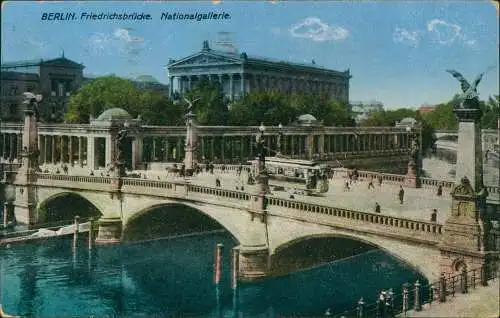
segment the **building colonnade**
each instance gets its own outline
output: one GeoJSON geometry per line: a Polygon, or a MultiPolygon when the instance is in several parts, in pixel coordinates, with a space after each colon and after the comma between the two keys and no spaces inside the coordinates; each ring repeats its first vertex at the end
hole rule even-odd
{"type": "MultiPolygon", "coordinates": [[[[336,157],[342,154],[367,154],[376,151],[407,151],[411,140],[409,134],[402,132],[378,132],[357,133],[339,132],[327,133],[305,132],[292,132],[288,131],[281,135],[268,133],[264,137],[268,156],[273,156],[279,153],[289,158],[312,159],[336,157]],[[280,149],[278,149],[278,138],[280,138],[280,149]]],[[[41,132],[38,139],[38,145],[40,152],[39,165],[54,164],[65,164],[96,169],[107,166],[112,162],[114,147],[111,133],[107,135],[103,134],[97,135],[68,135],[55,133],[47,134],[41,132]]],[[[237,163],[253,159],[257,154],[254,134],[232,132],[222,133],[198,133],[195,148],[195,157],[198,162],[237,163]]],[[[149,135],[145,132],[128,138],[130,147],[124,151],[129,161],[129,168],[136,169],[142,164],[153,162],[183,162],[185,151],[185,135],[149,135]]],[[[3,162],[20,162],[22,146],[22,133],[0,132],[0,142],[1,158],[3,162]]]]}
{"type": "Polygon", "coordinates": [[[169,76],[170,92],[171,96],[175,92],[182,94],[189,90],[194,88],[201,79],[204,78],[211,82],[219,82],[225,95],[231,100],[239,98],[252,91],[278,91],[289,94],[296,93],[304,93],[311,92],[327,94],[333,98],[347,100],[348,89],[347,85],[343,79],[339,77],[339,79],[331,78],[320,79],[303,76],[291,76],[288,74],[268,74],[242,72],[238,73],[221,73],[198,75],[173,75],[169,76]]]}

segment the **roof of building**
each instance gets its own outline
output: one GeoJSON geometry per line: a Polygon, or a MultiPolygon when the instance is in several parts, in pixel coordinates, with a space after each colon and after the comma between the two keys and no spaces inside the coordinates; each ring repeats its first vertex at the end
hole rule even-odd
{"type": "Polygon", "coordinates": [[[313,115],[309,114],[302,114],[304,115],[300,115],[298,118],[299,121],[315,121],[317,120],[313,115]]]}
{"type": "Polygon", "coordinates": [[[154,83],[160,83],[156,78],[150,75],[141,75],[139,76],[132,80],[139,82],[154,83]]]}
{"type": "Polygon", "coordinates": [[[128,112],[123,109],[119,108],[111,108],[106,110],[102,113],[96,118],[96,121],[101,121],[120,120],[128,120],[132,119],[132,117],[128,112]]]}
{"type": "Polygon", "coordinates": [[[39,66],[43,64],[48,64],[56,62],[65,62],[69,64],[73,64],[73,66],[78,67],[84,68],[85,67],[81,64],[68,59],[63,56],[61,57],[45,59],[39,58],[41,59],[23,60],[13,61],[2,63],[1,66],[3,68],[13,68],[22,67],[35,66],[39,66]]]}
{"type": "Polygon", "coordinates": [[[310,69],[310,70],[335,72],[341,74],[351,77],[349,68],[343,72],[325,68],[318,65],[312,59],[311,63],[299,63],[275,59],[253,55],[251,56],[244,52],[240,53],[240,54],[233,52],[222,51],[218,50],[214,50],[208,47],[208,44],[204,44],[209,41],[204,41],[204,43],[202,51],[196,53],[186,57],[179,60],[172,60],[168,63],[167,67],[174,66],[201,54],[206,54],[214,56],[223,57],[234,61],[235,62],[246,63],[253,64],[251,63],[260,64],[279,64],[283,66],[293,66],[310,69]]]}

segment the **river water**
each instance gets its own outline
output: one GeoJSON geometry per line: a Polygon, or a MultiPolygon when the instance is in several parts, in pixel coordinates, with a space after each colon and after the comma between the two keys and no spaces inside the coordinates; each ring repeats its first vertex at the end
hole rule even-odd
{"type": "Polygon", "coordinates": [[[332,314],[353,309],[361,296],[368,303],[375,302],[379,290],[395,287],[398,294],[403,283],[425,280],[405,265],[378,249],[284,276],[269,278],[257,283],[240,284],[238,293],[233,293],[230,284],[230,250],[235,244],[230,235],[224,232],[192,236],[96,247],[90,250],[86,247],[86,239],[82,236],[76,249],[72,249],[72,237],[59,238],[33,244],[25,244],[0,247],[0,258],[2,273],[1,299],[5,311],[10,314],[41,317],[98,316],[178,317],[182,316],[211,317],[273,317],[297,315],[322,316],[329,307],[332,314]],[[223,279],[217,289],[213,281],[214,248],[217,243],[224,243],[223,279]]]}

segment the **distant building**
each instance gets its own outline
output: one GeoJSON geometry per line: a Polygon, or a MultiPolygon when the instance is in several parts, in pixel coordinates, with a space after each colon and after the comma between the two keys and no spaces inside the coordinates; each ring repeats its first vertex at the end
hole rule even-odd
{"type": "Polygon", "coordinates": [[[355,119],[356,123],[360,123],[361,121],[366,120],[371,112],[376,111],[380,111],[384,109],[383,103],[378,101],[373,100],[371,101],[356,101],[350,102],[350,110],[353,118],[355,119]]]}
{"type": "Polygon", "coordinates": [[[256,57],[248,55],[244,52],[239,54],[234,51],[230,52],[211,49],[208,42],[204,40],[202,50],[191,55],[177,60],[172,60],[164,67],[168,72],[170,91],[171,95],[177,92],[181,94],[194,87],[201,78],[205,78],[211,81],[216,81],[221,84],[224,94],[231,100],[239,98],[250,92],[275,90],[285,93],[326,93],[333,99],[339,99],[347,103],[349,99],[349,80],[351,76],[349,70],[343,71],[330,70],[316,65],[314,61],[309,64],[302,64],[256,57]]]}
{"type": "Polygon", "coordinates": [[[418,110],[419,113],[421,114],[425,113],[429,113],[435,110],[436,106],[432,105],[430,105],[424,104],[423,106],[422,104],[418,110]]]}
{"type": "Polygon", "coordinates": [[[73,92],[79,88],[83,81],[83,72],[84,66],[69,59],[65,58],[63,53],[61,57],[52,59],[47,59],[27,60],[12,62],[1,63],[1,77],[0,118],[5,121],[20,121],[23,117],[23,92],[31,92],[43,95],[43,101],[39,104],[41,119],[47,121],[56,121],[60,119],[66,110],[67,101],[73,92]]]}

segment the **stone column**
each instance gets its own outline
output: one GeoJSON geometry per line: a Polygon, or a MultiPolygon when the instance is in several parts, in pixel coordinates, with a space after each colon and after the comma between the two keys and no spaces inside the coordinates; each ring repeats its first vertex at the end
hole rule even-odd
{"type": "Polygon", "coordinates": [[[294,135],[290,135],[291,141],[291,155],[294,156],[295,154],[295,142],[296,136],[294,135]]]}
{"type": "Polygon", "coordinates": [[[137,136],[133,139],[132,144],[132,170],[136,170],[138,165],[138,164],[142,163],[143,144],[143,140],[142,137],[137,136]]]}
{"type": "Polygon", "coordinates": [[[170,158],[169,153],[170,155],[170,146],[169,139],[167,136],[164,141],[164,146],[165,150],[164,159],[165,162],[169,162],[170,158]]]}
{"type": "Polygon", "coordinates": [[[200,159],[202,160],[206,159],[205,154],[205,138],[204,136],[200,136],[201,150],[201,157],[200,159]]]}
{"type": "Polygon", "coordinates": [[[244,138],[242,135],[240,138],[240,159],[243,161],[245,157],[244,148],[245,148],[244,143],[245,145],[244,138]]]}
{"type": "Polygon", "coordinates": [[[9,158],[14,158],[14,147],[15,143],[14,138],[15,134],[10,134],[9,137],[9,158]]]}
{"type": "Polygon", "coordinates": [[[60,162],[61,164],[64,163],[64,159],[65,155],[64,150],[64,137],[66,136],[61,135],[60,138],[60,162]]]}
{"type": "Polygon", "coordinates": [[[51,163],[54,164],[56,163],[56,135],[51,135],[51,163]]]}
{"type": "Polygon", "coordinates": [[[89,168],[89,169],[94,170],[96,169],[95,162],[96,164],[95,156],[96,158],[95,149],[95,137],[91,136],[88,136],[87,139],[87,164],[89,168]]]}
{"type": "Polygon", "coordinates": [[[286,156],[287,154],[288,156],[288,147],[287,149],[288,145],[287,141],[288,139],[288,135],[284,135],[283,133],[282,137],[283,141],[281,142],[283,143],[282,148],[282,154],[286,156]]]}
{"type": "Polygon", "coordinates": [[[48,140],[47,140],[49,136],[45,135],[44,134],[43,152],[43,163],[46,164],[48,159],[47,158],[47,150],[48,140]]]}
{"type": "Polygon", "coordinates": [[[241,91],[240,93],[240,97],[243,97],[245,94],[245,77],[244,73],[240,73],[240,87],[241,85],[240,91],[241,91]]]}
{"type": "Polygon", "coordinates": [[[73,156],[73,138],[72,136],[68,136],[68,157],[69,163],[72,167],[74,165],[73,156]]]}
{"type": "Polygon", "coordinates": [[[39,159],[39,164],[41,165],[45,163],[45,157],[44,159],[45,151],[45,147],[44,149],[45,143],[44,144],[45,138],[45,136],[39,135],[38,138],[39,159]]]}
{"type": "MultiPolygon", "coordinates": [[[[454,273],[464,270],[480,269],[485,264],[489,263],[492,254],[486,252],[495,248],[488,245],[490,222],[485,216],[487,191],[483,183],[483,165],[480,122],[482,115],[477,99],[475,104],[477,108],[462,108],[454,109],[455,114],[459,121],[456,172],[456,184],[451,193],[452,198],[451,213],[444,225],[440,248],[441,252],[441,271],[445,273],[454,273]]],[[[473,104],[474,100],[466,100],[463,105],[468,106],[467,101],[473,104]]]]}
{"type": "Polygon", "coordinates": [[[313,155],[313,145],[312,147],[314,135],[306,135],[305,138],[305,146],[304,146],[307,159],[311,159],[313,155]]]}
{"type": "Polygon", "coordinates": [[[4,159],[7,155],[7,140],[5,132],[4,134],[2,134],[3,143],[2,146],[2,156],[4,159]]]}
{"type": "Polygon", "coordinates": [[[182,142],[181,141],[181,137],[177,137],[176,148],[176,162],[181,162],[183,158],[181,156],[181,146],[182,142]]]}
{"type": "Polygon", "coordinates": [[[233,74],[229,74],[229,92],[230,100],[232,101],[234,98],[234,81],[233,76],[234,78],[233,74]]]}
{"type": "Polygon", "coordinates": [[[319,136],[319,147],[318,151],[320,156],[323,156],[324,152],[325,137],[326,136],[322,134],[320,135],[319,136]]]}
{"type": "Polygon", "coordinates": [[[173,81],[174,77],[173,76],[169,76],[169,97],[172,98],[174,92],[173,87],[173,81]]]}
{"type": "Polygon", "coordinates": [[[221,139],[221,158],[223,164],[225,160],[225,143],[226,141],[224,136],[222,136],[221,139]]]}
{"type": "Polygon", "coordinates": [[[107,166],[112,162],[113,158],[113,143],[112,136],[106,136],[105,141],[105,166],[107,166]]]}
{"type": "Polygon", "coordinates": [[[210,147],[211,145],[210,154],[210,160],[213,161],[214,159],[215,153],[214,149],[215,141],[215,136],[211,136],[210,141],[210,147]]]}
{"type": "Polygon", "coordinates": [[[78,137],[78,163],[80,167],[83,167],[83,138],[85,137],[79,136],[78,137]]]}

